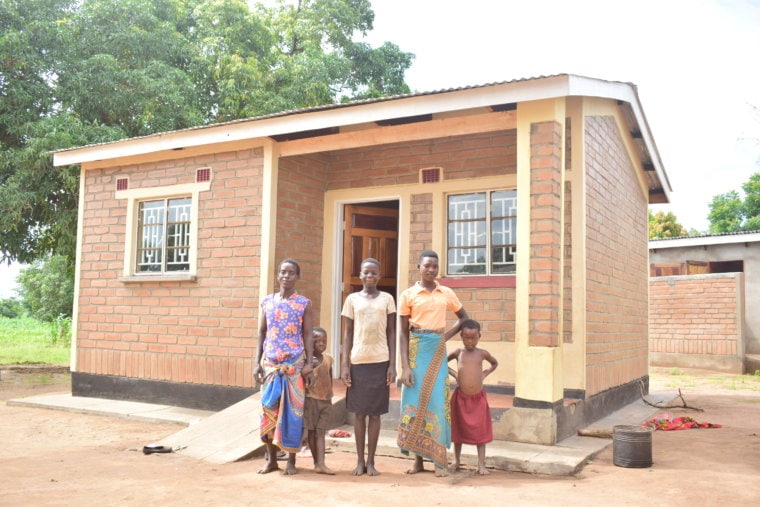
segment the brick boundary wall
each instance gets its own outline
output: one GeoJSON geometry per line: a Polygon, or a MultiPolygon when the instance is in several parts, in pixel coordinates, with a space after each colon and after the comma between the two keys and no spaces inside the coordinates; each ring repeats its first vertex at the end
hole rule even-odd
{"type": "Polygon", "coordinates": [[[742,373],[744,351],[741,324],[743,320],[743,275],[739,273],[656,277],[650,279],[649,328],[650,364],[660,366],[695,367],[742,373]]]}

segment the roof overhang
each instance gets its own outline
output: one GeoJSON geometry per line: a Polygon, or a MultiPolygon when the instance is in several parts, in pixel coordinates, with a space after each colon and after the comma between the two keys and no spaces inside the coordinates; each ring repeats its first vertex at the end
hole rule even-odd
{"type": "Polygon", "coordinates": [[[63,166],[143,156],[159,152],[187,150],[203,146],[254,140],[258,138],[293,139],[304,133],[315,135],[400,124],[409,119],[487,109],[494,111],[504,110],[521,102],[542,100],[573,96],[605,98],[615,100],[622,106],[629,132],[636,143],[649,184],[650,202],[668,202],[671,189],[634,85],[627,83],[607,81],[566,74],[405,95],[341,104],[335,104],[204,126],[64,150],[54,152],[54,166],[63,166]]]}

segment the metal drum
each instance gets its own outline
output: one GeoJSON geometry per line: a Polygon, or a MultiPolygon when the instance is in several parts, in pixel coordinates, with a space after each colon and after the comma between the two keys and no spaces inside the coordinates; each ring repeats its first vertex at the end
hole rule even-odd
{"type": "Polygon", "coordinates": [[[652,466],[652,428],[640,426],[624,425],[618,425],[613,427],[613,464],[617,466],[631,468],[645,468],[652,466]]]}

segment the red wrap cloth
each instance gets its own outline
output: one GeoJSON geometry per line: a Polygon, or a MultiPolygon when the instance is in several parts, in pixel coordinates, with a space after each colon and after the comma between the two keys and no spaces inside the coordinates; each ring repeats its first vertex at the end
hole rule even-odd
{"type": "Polygon", "coordinates": [[[713,423],[699,422],[688,416],[683,416],[672,419],[670,414],[662,414],[648,420],[641,425],[645,427],[650,427],[656,430],[670,431],[677,430],[681,430],[697,428],[719,428],[723,425],[713,423]]]}
{"type": "Polygon", "coordinates": [[[457,388],[453,393],[450,400],[451,410],[451,442],[472,445],[486,444],[493,441],[493,436],[491,414],[485,390],[475,395],[468,395],[463,393],[457,388]]]}

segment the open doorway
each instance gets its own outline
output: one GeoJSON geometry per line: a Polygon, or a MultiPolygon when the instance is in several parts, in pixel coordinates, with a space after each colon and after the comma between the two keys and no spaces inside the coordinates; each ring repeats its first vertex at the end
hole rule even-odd
{"type": "MultiPolygon", "coordinates": [[[[359,275],[362,260],[369,257],[377,259],[381,265],[381,278],[377,288],[392,295],[398,301],[397,285],[398,275],[398,240],[399,200],[344,204],[344,223],[342,257],[342,267],[341,308],[343,302],[350,293],[361,290],[362,284],[359,275]]],[[[343,330],[342,319],[338,316],[341,321],[340,332],[340,351],[342,356],[343,344],[343,330]]],[[[340,314],[340,307],[336,311],[340,314]]],[[[336,359],[342,361],[342,357],[336,359]]]]}

